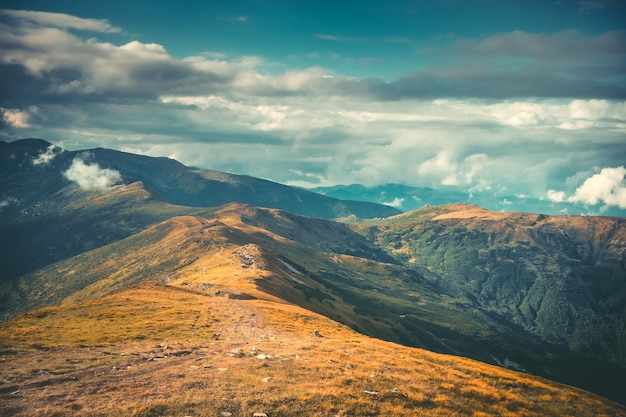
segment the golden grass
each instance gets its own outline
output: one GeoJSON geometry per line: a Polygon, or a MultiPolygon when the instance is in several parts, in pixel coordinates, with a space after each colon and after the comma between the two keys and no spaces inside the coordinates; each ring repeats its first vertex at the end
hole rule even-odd
{"type": "Polygon", "coordinates": [[[267,299],[239,300],[223,296],[205,295],[169,286],[149,284],[116,293],[99,300],[34,311],[0,326],[0,415],[31,416],[49,415],[132,416],[218,416],[227,411],[236,416],[250,416],[255,412],[264,412],[271,416],[527,416],[605,416],[626,415],[623,407],[583,391],[467,359],[432,353],[366,337],[322,316],[292,305],[267,299]],[[322,337],[313,336],[317,328],[322,337]]]}

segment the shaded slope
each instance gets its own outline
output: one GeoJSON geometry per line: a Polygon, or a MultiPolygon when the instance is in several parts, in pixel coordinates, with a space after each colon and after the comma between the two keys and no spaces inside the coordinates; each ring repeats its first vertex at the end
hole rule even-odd
{"type": "Polygon", "coordinates": [[[519,362],[527,367],[538,359],[541,366],[533,371],[597,389],[601,385],[615,396],[626,398],[622,389],[605,383],[614,374],[617,381],[624,376],[626,349],[626,270],[623,263],[626,250],[626,222],[623,218],[563,216],[491,212],[477,207],[458,204],[421,210],[381,221],[360,231],[407,267],[423,273],[447,293],[503,323],[509,334],[530,334],[540,339],[553,358],[541,361],[537,358],[520,358],[519,362]]]}
{"type": "Polygon", "coordinates": [[[143,182],[173,204],[197,207],[214,207],[234,202],[249,204],[262,207],[278,208],[302,215],[331,219],[353,215],[360,218],[387,217],[400,212],[392,207],[366,202],[344,201],[311,192],[248,176],[230,174],[208,170],[197,170],[191,169],[176,161],[168,158],[156,158],[125,153],[106,149],[92,149],[96,161],[103,167],[119,170],[129,180],[143,182]]]}

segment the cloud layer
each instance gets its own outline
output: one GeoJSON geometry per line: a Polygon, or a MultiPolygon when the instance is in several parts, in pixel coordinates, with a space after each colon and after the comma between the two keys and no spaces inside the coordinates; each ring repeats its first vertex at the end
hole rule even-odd
{"type": "MultiPolygon", "coordinates": [[[[609,174],[602,169],[617,169],[626,159],[626,83],[624,74],[626,31],[587,34],[577,30],[564,30],[552,33],[502,32],[475,38],[448,35],[427,48],[416,47],[413,52],[420,62],[416,69],[390,78],[353,76],[320,66],[293,67],[258,56],[239,56],[217,51],[180,58],[171,55],[164,45],[128,39],[117,44],[106,37],[125,33],[107,21],[53,13],[1,10],[0,17],[0,137],[43,137],[69,149],[103,146],[152,155],[175,157],[186,164],[258,176],[294,185],[315,186],[357,182],[369,185],[394,182],[417,186],[450,187],[508,195],[519,194],[622,207],[619,187],[595,196],[591,190],[601,186],[599,179],[584,188],[583,180],[600,174],[608,182],[609,174]]],[[[80,184],[78,178],[91,178],[81,184],[110,184],[120,180],[116,176],[78,158],[67,175],[80,184]]],[[[327,43],[391,43],[393,39],[311,34],[311,38],[327,43]]]]}

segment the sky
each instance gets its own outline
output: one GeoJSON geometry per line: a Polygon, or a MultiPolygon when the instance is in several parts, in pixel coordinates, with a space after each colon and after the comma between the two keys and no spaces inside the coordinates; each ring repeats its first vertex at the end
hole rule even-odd
{"type": "Polygon", "coordinates": [[[626,207],[626,0],[536,0],[288,1],[232,0],[228,1],[4,0],[0,8],[0,140],[9,141],[30,137],[42,138],[68,150],[103,147],[147,155],[171,157],[192,166],[255,176],[291,185],[311,187],[358,183],[370,186],[388,183],[459,189],[471,193],[527,197],[589,205],[594,209],[626,207]]]}

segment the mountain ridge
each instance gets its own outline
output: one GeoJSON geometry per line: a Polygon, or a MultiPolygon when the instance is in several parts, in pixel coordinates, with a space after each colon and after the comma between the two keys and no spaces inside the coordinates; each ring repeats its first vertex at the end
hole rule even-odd
{"type": "Polygon", "coordinates": [[[0,142],[0,223],[6,232],[0,237],[0,247],[5,253],[0,266],[8,276],[15,276],[75,254],[106,244],[140,231],[174,213],[184,213],[234,202],[287,209],[305,215],[326,218],[351,216],[380,217],[399,213],[396,209],[371,203],[342,201],[264,180],[213,171],[197,171],[169,158],[155,158],[103,149],[67,152],[41,139],[24,139],[16,142],[0,142]],[[85,199],[110,195],[109,191],[117,191],[119,199],[105,204],[102,208],[90,207],[85,199]],[[50,242],[45,242],[22,239],[22,229],[40,231],[50,242]],[[142,211],[132,210],[137,198],[145,200],[151,206],[142,211]],[[121,195],[124,186],[134,184],[135,197],[121,195]],[[87,229],[99,230],[89,232],[89,239],[85,235],[87,229]],[[69,171],[76,164],[77,170],[69,171]],[[75,177],[68,178],[70,171],[75,177]],[[211,179],[217,175],[221,180],[211,179]],[[66,217],[61,221],[52,219],[66,217]]]}
{"type": "MultiPolygon", "coordinates": [[[[173,159],[162,157],[151,157],[102,148],[98,148],[75,151],[65,151],[57,147],[65,162],[83,154],[105,169],[116,169],[127,182],[141,181],[149,188],[154,189],[172,204],[196,207],[218,206],[235,201],[259,206],[279,208],[305,215],[330,219],[355,215],[359,217],[384,217],[401,212],[391,207],[369,202],[344,201],[250,176],[225,173],[209,170],[192,169],[173,159]]],[[[5,161],[10,160],[12,155],[16,158],[15,152],[22,152],[26,154],[24,165],[55,145],[40,139],[24,139],[13,142],[4,142],[0,150],[5,161]]],[[[52,157],[43,167],[54,164],[56,157],[52,157]]]]}

